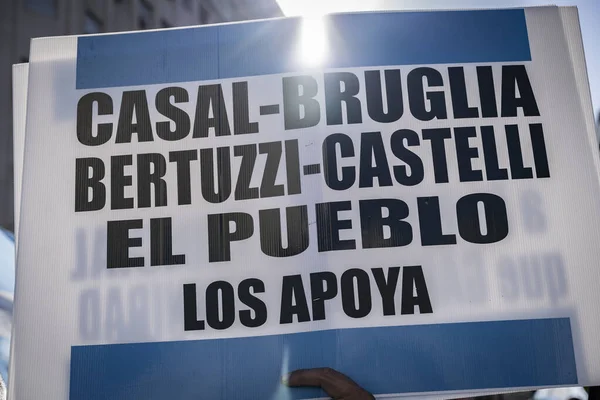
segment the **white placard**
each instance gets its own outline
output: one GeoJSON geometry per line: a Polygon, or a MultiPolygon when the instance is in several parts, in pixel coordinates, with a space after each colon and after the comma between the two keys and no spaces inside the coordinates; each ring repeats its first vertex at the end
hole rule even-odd
{"type": "Polygon", "coordinates": [[[343,371],[375,394],[461,393],[600,383],[600,366],[591,355],[600,351],[595,335],[600,325],[595,311],[598,249],[598,159],[576,10],[547,7],[535,9],[449,12],[344,14],[313,22],[290,19],[140,33],[42,39],[32,41],[18,263],[15,357],[10,389],[14,398],[102,398],[151,398],[168,395],[177,398],[308,398],[320,393],[280,387],[278,377],[292,369],[327,366],[343,371]]]}

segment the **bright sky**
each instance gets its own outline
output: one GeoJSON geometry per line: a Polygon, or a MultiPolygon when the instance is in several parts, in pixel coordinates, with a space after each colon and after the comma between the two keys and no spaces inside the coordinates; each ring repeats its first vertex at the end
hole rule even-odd
{"type": "Polygon", "coordinates": [[[504,8],[548,5],[569,6],[578,6],[587,61],[592,95],[596,115],[600,114],[600,47],[598,43],[600,39],[600,0],[465,0],[277,0],[285,15],[310,15],[316,13],[325,13],[351,11],[396,10],[460,9],[471,8],[504,8]]]}

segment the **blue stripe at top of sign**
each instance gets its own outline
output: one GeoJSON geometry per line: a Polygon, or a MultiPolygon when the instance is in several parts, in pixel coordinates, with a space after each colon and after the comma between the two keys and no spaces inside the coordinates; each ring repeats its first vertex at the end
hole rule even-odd
{"type": "Polygon", "coordinates": [[[302,34],[302,18],[287,18],[221,25],[161,31],[79,37],[78,42],[76,88],[83,89],[232,78],[301,71],[307,68],[298,50],[300,42],[310,52],[311,40],[318,42],[326,40],[326,55],[322,68],[343,68],[377,66],[527,61],[531,60],[525,13],[523,9],[505,10],[363,13],[330,15],[325,18],[326,38],[302,34]]]}
{"type": "Polygon", "coordinates": [[[577,376],[570,322],[568,318],[442,324],[432,325],[346,329],[255,337],[171,342],[76,346],[71,351],[70,400],[97,400],[109,398],[115,400],[211,399],[228,400],[235,399],[258,400],[281,399],[287,400],[326,397],[319,389],[287,389],[279,383],[282,374],[300,368],[331,367],[348,375],[374,394],[406,393],[563,385],[577,385],[577,376]]]}

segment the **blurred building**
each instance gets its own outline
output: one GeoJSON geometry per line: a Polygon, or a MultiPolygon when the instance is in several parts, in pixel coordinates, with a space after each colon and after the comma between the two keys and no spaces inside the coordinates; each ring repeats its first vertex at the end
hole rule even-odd
{"type": "Polygon", "coordinates": [[[151,29],[265,18],[283,16],[276,0],[0,0],[0,225],[13,231],[13,196],[12,91],[11,64],[28,61],[30,39],[37,37],[151,29]]]}

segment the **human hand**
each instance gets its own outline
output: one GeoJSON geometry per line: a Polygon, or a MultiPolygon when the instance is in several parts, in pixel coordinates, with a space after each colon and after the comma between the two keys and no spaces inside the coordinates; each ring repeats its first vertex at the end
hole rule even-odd
{"type": "Polygon", "coordinates": [[[335,400],[375,400],[374,396],[366,391],[344,374],[330,368],[317,368],[315,369],[306,369],[294,371],[287,376],[283,378],[283,383],[291,387],[320,387],[331,397],[335,400]]]}

